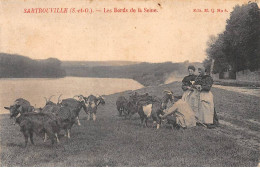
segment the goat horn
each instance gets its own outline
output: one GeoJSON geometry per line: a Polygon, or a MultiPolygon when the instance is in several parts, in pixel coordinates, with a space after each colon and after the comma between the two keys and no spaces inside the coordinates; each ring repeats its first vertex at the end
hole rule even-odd
{"type": "Polygon", "coordinates": [[[58,104],[60,102],[60,98],[62,95],[61,93],[60,96],[58,98],[58,104]]]}
{"type": "Polygon", "coordinates": [[[168,90],[164,90],[164,92],[166,92],[170,94],[172,94],[172,92],[168,90]]]}
{"type": "Polygon", "coordinates": [[[50,101],[53,96],[55,96],[56,95],[52,95],[52,96],[50,96],[48,100],[50,101]]]}
{"type": "Polygon", "coordinates": [[[80,95],[76,95],[74,96],[72,97],[74,98],[79,96],[80,95]]]}
{"type": "Polygon", "coordinates": [[[47,101],[48,101],[46,97],[44,97],[47,103],[47,101]]]}

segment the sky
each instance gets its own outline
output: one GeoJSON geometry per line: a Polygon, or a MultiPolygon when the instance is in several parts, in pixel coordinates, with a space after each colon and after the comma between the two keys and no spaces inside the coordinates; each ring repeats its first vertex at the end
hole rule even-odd
{"type": "Polygon", "coordinates": [[[129,1],[115,0],[55,0],[25,0],[21,1],[9,0],[0,0],[0,52],[27,56],[33,59],[44,59],[52,57],[68,61],[105,61],[116,60],[150,62],[182,62],[188,60],[191,62],[202,62],[206,57],[207,42],[211,35],[217,35],[224,31],[226,23],[234,6],[248,3],[244,0],[140,0],[127,0],[129,1]],[[24,13],[24,11],[32,8],[68,8],[68,13],[24,13]],[[141,8],[143,12],[128,12],[124,13],[114,12],[114,8],[119,8],[134,9],[141,8]],[[70,13],[73,8],[78,9],[92,9],[95,13],[70,13]],[[144,12],[144,8],[157,10],[157,12],[150,13],[144,12]],[[194,12],[194,9],[208,9],[210,12],[194,12]],[[109,13],[105,13],[103,9],[107,10],[111,9],[113,12],[109,13]],[[229,12],[217,12],[217,9],[226,10],[229,12]],[[214,8],[214,13],[210,11],[214,8]]]}

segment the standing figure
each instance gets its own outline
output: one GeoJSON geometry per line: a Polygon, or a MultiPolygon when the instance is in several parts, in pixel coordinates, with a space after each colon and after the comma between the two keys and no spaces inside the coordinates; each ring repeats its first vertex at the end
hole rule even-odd
{"type": "Polygon", "coordinates": [[[183,91],[184,91],[182,96],[182,100],[188,103],[192,109],[196,116],[197,114],[198,116],[199,108],[199,92],[196,88],[195,89],[193,85],[195,82],[197,77],[194,73],[195,71],[195,67],[191,65],[188,68],[189,75],[184,77],[184,79],[182,81],[182,87],[183,91]]]}
{"type": "Polygon", "coordinates": [[[201,68],[203,69],[198,69],[199,73],[199,75],[196,80],[194,84],[195,88],[199,91],[199,111],[196,115],[195,113],[197,119],[199,123],[203,123],[203,124],[207,125],[208,128],[212,127],[213,123],[217,124],[216,123],[218,122],[215,111],[214,106],[213,95],[210,90],[213,84],[213,80],[211,76],[209,74],[207,70],[205,73],[205,69],[201,68]],[[215,115],[215,122],[213,121],[215,115]]]}

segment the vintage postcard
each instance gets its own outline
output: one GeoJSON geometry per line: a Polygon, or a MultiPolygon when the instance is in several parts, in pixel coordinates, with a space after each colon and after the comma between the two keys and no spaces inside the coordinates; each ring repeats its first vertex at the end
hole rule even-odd
{"type": "Polygon", "coordinates": [[[260,13],[258,0],[86,0],[0,0],[0,167],[7,167],[255,167],[260,166],[260,125],[260,13]]]}

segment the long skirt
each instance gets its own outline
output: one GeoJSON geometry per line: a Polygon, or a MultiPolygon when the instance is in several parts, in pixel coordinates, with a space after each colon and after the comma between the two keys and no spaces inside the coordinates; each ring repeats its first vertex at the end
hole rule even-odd
{"type": "Polygon", "coordinates": [[[196,116],[198,120],[202,123],[209,124],[213,124],[214,109],[214,105],[213,96],[211,92],[207,92],[201,91],[199,97],[199,114],[197,115],[196,116]]]}
{"type": "Polygon", "coordinates": [[[193,91],[187,90],[188,91],[184,91],[182,98],[182,100],[183,100],[188,103],[191,108],[195,114],[196,118],[199,114],[199,97],[200,95],[198,90],[194,89],[193,91]]]}

